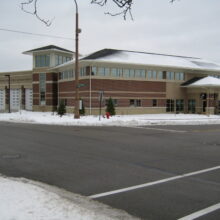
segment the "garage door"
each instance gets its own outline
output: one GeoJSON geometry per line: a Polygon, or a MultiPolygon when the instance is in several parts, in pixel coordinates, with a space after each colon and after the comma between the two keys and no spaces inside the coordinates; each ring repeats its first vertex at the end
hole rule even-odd
{"type": "Polygon", "coordinates": [[[10,100],[11,110],[20,110],[21,108],[21,90],[19,89],[11,89],[10,92],[10,100]]]}
{"type": "Polygon", "coordinates": [[[5,90],[0,90],[0,111],[6,110],[5,109],[5,90]]]}
{"type": "Polygon", "coordinates": [[[33,102],[33,93],[32,89],[25,89],[25,108],[26,110],[30,110],[31,111],[32,110],[33,102]]]}

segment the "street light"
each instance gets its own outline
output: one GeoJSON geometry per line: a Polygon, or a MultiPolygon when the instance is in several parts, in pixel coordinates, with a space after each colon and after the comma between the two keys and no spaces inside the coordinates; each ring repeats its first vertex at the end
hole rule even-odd
{"type": "Polygon", "coordinates": [[[10,83],[11,79],[10,81],[10,75],[5,75],[5,77],[8,77],[8,92],[9,90],[8,95],[8,113],[11,113],[10,104],[10,83]]]}
{"type": "Polygon", "coordinates": [[[75,119],[79,119],[80,118],[79,109],[79,42],[78,44],[79,38],[79,33],[82,31],[79,29],[78,14],[78,5],[76,0],[74,0],[76,8],[75,19],[76,19],[75,28],[75,108],[74,117],[75,119]]]}

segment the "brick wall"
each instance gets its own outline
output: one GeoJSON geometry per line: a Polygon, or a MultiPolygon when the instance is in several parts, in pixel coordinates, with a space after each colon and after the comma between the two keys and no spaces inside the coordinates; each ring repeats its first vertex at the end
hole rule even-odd
{"type": "MultiPolygon", "coordinates": [[[[166,98],[166,83],[164,82],[135,81],[131,80],[121,80],[99,79],[91,79],[92,103],[92,107],[99,107],[99,92],[104,90],[104,96],[106,99],[110,97],[118,100],[118,107],[128,107],[130,104],[130,99],[141,99],[142,107],[152,107],[152,99],[158,99],[158,106],[164,107],[166,103],[162,100],[166,98]]],[[[74,106],[75,90],[75,81],[59,81],[59,99],[65,99],[68,106],[74,106]]],[[[84,84],[84,86],[79,88],[79,96],[83,99],[85,107],[89,107],[90,103],[89,98],[90,100],[90,82],[88,78],[84,80],[80,80],[78,84],[84,84]]],[[[105,103],[102,104],[105,105],[105,103]]]]}

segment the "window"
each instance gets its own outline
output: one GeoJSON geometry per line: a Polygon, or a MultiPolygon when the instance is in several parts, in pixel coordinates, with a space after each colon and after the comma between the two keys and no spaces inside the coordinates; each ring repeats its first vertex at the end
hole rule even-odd
{"type": "Polygon", "coordinates": [[[166,71],[163,71],[163,79],[166,79],[166,71]]]}
{"type": "Polygon", "coordinates": [[[124,77],[126,78],[130,77],[130,73],[129,69],[124,69],[123,74],[124,77]]]}
{"type": "Polygon", "coordinates": [[[97,75],[97,67],[92,67],[92,70],[91,75],[97,75]]]}
{"type": "Polygon", "coordinates": [[[156,79],[157,77],[157,72],[153,70],[149,70],[148,69],[147,74],[148,79],[156,79]]]}
{"type": "Polygon", "coordinates": [[[40,73],[39,76],[39,88],[40,92],[39,90],[40,94],[40,105],[45,105],[46,103],[46,73],[40,73]]]}
{"type": "Polygon", "coordinates": [[[55,55],[55,66],[59,65],[59,56],[57,55],[55,55]]]}
{"type": "Polygon", "coordinates": [[[167,77],[165,77],[169,80],[174,80],[174,72],[167,72],[167,77]]]}
{"type": "Polygon", "coordinates": [[[73,70],[69,70],[69,78],[73,78],[75,76],[75,72],[73,70]]]}
{"type": "Polygon", "coordinates": [[[110,69],[109,68],[105,68],[105,76],[109,76],[110,74],[110,69]]]}
{"type": "Polygon", "coordinates": [[[135,77],[140,78],[146,78],[146,75],[145,70],[135,70],[135,77]]]}
{"type": "Polygon", "coordinates": [[[136,107],[140,107],[141,105],[141,100],[137,99],[138,100],[132,99],[130,101],[130,106],[136,107]]]}
{"type": "Polygon", "coordinates": [[[63,55],[57,55],[56,53],[55,58],[55,66],[60,65],[71,60],[71,57],[61,56],[63,55]]]}
{"type": "Polygon", "coordinates": [[[166,112],[174,112],[174,100],[170,99],[167,99],[166,104],[166,112]]]}
{"type": "Polygon", "coordinates": [[[35,58],[35,67],[49,67],[50,65],[50,55],[36,55],[35,58]]]}
{"type": "Polygon", "coordinates": [[[177,99],[176,102],[176,112],[183,112],[184,110],[184,100],[180,99],[177,99]]]}
{"type": "Polygon", "coordinates": [[[67,62],[71,60],[71,57],[66,57],[67,62]]]}
{"type": "Polygon", "coordinates": [[[74,70],[68,69],[70,70],[66,70],[60,73],[60,79],[66,79],[73,78],[73,74],[74,76],[73,71],[74,70]]]}
{"type": "Polygon", "coordinates": [[[175,79],[178,80],[184,80],[184,73],[182,72],[178,72],[176,73],[175,74],[175,79]]]}
{"type": "Polygon", "coordinates": [[[132,69],[130,69],[129,74],[130,72],[130,77],[133,77],[134,79],[135,75],[135,71],[132,69]]]}
{"type": "Polygon", "coordinates": [[[98,75],[103,76],[105,76],[105,68],[103,67],[99,67],[98,70],[98,75]]]}
{"type": "Polygon", "coordinates": [[[196,109],[196,101],[192,99],[190,100],[188,100],[188,112],[193,113],[195,113],[196,109]]]}
{"type": "Polygon", "coordinates": [[[157,107],[157,100],[155,99],[152,100],[152,105],[153,107],[157,107]]]}
{"type": "Polygon", "coordinates": [[[111,76],[114,77],[118,77],[122,76],[122,69],[114,68],[113,68],[111,70],[111,76]]]}
{"type": "Polygon", "coordinates": [[[114,106],[117,106],[118,104],[118,100],[116,99],[112,99],[114,106]]]}
{"type": "Polygon", "coordinates": [[[69,72],[68,71],[64,71],[64,79],[68,79],[69,77],[69,72]]]}
{"type": "Polygon", "coordinates": [[[80,76],[86,76],[86,69],[87,68],[84,67],[80,68],[80,76]]]}
{"type": "Polygon", "coordinates": [[[158,79],[163,79],[163,72],[162,71],[158,71],[158,79]]]}

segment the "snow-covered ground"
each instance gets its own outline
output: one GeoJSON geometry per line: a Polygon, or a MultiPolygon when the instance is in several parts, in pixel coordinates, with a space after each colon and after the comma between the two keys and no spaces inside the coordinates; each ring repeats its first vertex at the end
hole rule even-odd
{"type": "Polygon", "coordinates": [[[74,114],[68,114],[60,117],[56,114],[49,112],[37,112],[19,111],[21,112],[9,113],[0,113],[0,121],[3,121],[19,123],[49,124],[53,125],[78,126],[125,126],[129,127],[149,125],[185,125],[216,124],[220,124],[220,115],[214,115],[206,116],[208,115],[186,114],[156,114],[134,115],[118,115],[114,116],[109,119],[101,117],[99,121],[99,116],[83,116],[79,119],[74,119],[74,114]]]}
{"type": "Polygon", "coordinates": [[[114,209],[105,205],[81,196],[73,194],[69,192],[37,182],[30,181],[26,179],[22,179],[8,178],[0,176],[0,220],[99,220],[126,219],[130,220],[135,218],[127,214],[126,212],[114,209]]]}

